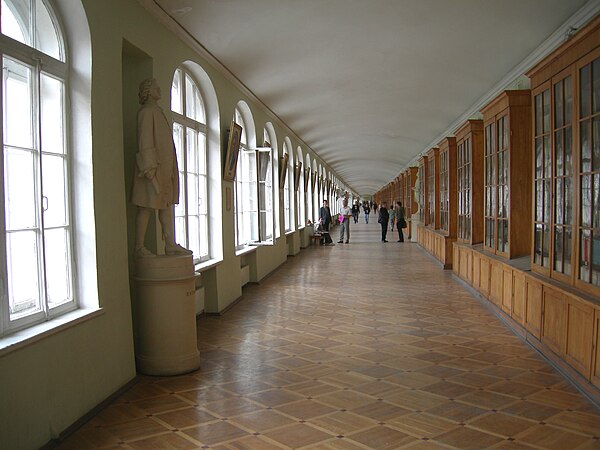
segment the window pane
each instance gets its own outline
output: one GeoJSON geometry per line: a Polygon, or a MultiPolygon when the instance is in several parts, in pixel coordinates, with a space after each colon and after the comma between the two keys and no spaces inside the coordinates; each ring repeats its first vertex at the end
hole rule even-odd
{"type": "Polygon", "coordinates": [[[180,114],[183,114],[182,103],[182,88],[181,81],[182,73],[179,68],[175,73],[173,79],[171,89],[171,110],[180,114]]]}
{"type": "Polygon", "coordinates": [[[198,133],[194,130],[190,128],[186,128],[186,170],[188,173],[192,173],[196,174],[199,173],[199,163],[197,141],[197,137],[198,133]]]}
{"type": "Polygon", "coordinates": [[[542,232],[542,224],[535,224],[534,241],[534,263],[540,265],[542,264],[541,252],[542,232]]]}
{"type": "Polygon", "coordinates": [[[593,113],[597,113],[600,112],[600,59],[595,59],[592,64],[592,93],[593,113]]]}
{"type": "Polygon", "coordinates": [[[38,271],[38,264],[39,246],[37,238],[37,233],[34,231],[23,231],[8,234],[7,239],[8,286],[9,300],[10,320],[14,320],[19,318],[42,310],[40,295],[38,271]]]}
{"type": "Polygon", "coordinates": [[[590,121],[583,121],[580,125],[581,166],[581,172],[591,172],[591,154],[590,131],[590,121]]]}
{"type": "Polygon", "coordinates": [[[591,107],[590,103],[591,101],[591,94],[590,65],[587,65],[580,70],[580,117],[586,117],[590,115],[591,107]]]}
{"type": "Polygon", "coordinates": [[[41,141],[42,151],[46,152],[59,153],[64,154],[65,150],[64,143],[64,129],[63,82],[43,74],[41,76],[41,141]]]}
{"type": "Polygon", "coordinates": [[[543,138],[544,142],[544,177],[547,178],[551,176],[551,168],[552,162],[551,157],[551,153],[550,136],[548,135],[543,138]]]}
{"type": "Polygon", "coordinates": [[[8,230],[12,230],[26,228],[35,228],[38,223],[36,216],[37,200],[35,185],[35,179],[36,165],[32,153],[28,151],[18,150],[9,147],[5,149],[4,173],[5,181],[5,210],[6,226],[8,230]]]}
{"type": "Polygon", "coordinates": [[[49,227],[64,226],[68,224],[66,203],[67,199],[66,182],[67,184],[65,161],[62,156],[48,155],[43,155],[42,160],[42,164],[43,176],[42,180],[43,184],[43,192],[44,226],[49,227]]]}
{"type": "Polygon", "coordinates": [[[2,0],[1,7],[1,21],[2,33],[24,44],[30,45],[30,39],[31,35],[30,30],[30,21],[31,13],[29,0],[2,0]]]}
{"type": "Polygon", "coordinates": [[[563,273],[570,275],[571,273],[571,254],[572,256],[571,247],[573,244],[571,234],[571,227],[567,227],[563,229],[565,234],[564,245],[564,256],[563,269],[564,267],[563,273]]]}
{"type": "Polygon", "coordinates": [[[600,286],[600,233],[594,231],[592,242],[592,250],[591,273],[591,282],[593,285],[600,286]]]}
{"type": "Polygon", "coordinates": [[[208,202],[207,185],[207,181],[205,176],[200,176],[198,183],[198,209],[199,213],[204,215],[208,214],[208,202]]]}
{"type": "Polygon", "coordinates": [[[32,89],[31,85],[32,79],[31,69],[26,66],[11,59],[5,57],[3,60],[3,68],[4,122],[4,143],[11,145],[27,148],[33,148],[33,128],[32,123],[33,117],[32,94],[32,89]]]}
{"type": "Polygon", "coordinates": [[[63,228],[57,228],[59,229],[47,230],[44,235],[45,250],[47,291],[49,308],[52,308],[71,301],[72,297],[71,292],[69,242],[69,234],[67,229],[63,228]]]}
{"type": "Polygon", "coordinates": [[[544,212],[544,222],[548,223],[550,222],[551,204],[550,196],[551,194],[551,180],[547,178],[544,182],[544,206],[543,204],[544,212]]]}
{"type": "Polygon", "coordinates": [[[555,223],[560,224],[564,223],[563,222],[563,179],[558,177],[555,181],[555,190],[554,194],[555,212],[555,223]]]}
{"type": "Polygon", "coordinates": [[[591,227],[592,201],[592,176],[588,175],[581,177],[581,218],[582,226],[587,227],[591,227]]]}
{"type": "Polygon", "coordinates": [[[570,125],[572,122],[572,117],[573,113],[572,109],[573,107],[572,92],[572,87],[571,78],[570,76],[564,79],[564,87],[565,119],[565,125],[570,125]]]}
{"type": "Polygon", "coordinates": [[[201,132],[197,134],[198,158],[198,173],[207,175],[207,165],[206,158],[207,160],[206,139],[206,135],[201,132]]]}
{"type": "Polygon", "coordinates": [[[188,218],[188,228],[189,236],[188,249],[192,251],[194,259],[198,259],[201,257],[200,250],[200,237],[199,220],[197,216],[190,215],[188,218]]]}
{"type": "Polygon", "coordinates": [[[188,205],[187,214],[191,216],[192,215],[198,215],[198,200],[199,196],[198,187],[198,176],[194,174],[188,173],[187,178],[187,191],[188,205]]]}
{"type": "Polygon", "coordinates": [[[579,279],[588,283],[590,279],[590,272],[591,248],[591,232],[588,230],[582,230],[580,236],[581,247],[580,252],[579,275],[579,279]]]}
{"type": "Polygon", "coordinates": [[[592,207],[593,213],[593,228],[600,228],[600,173],[594,174],[593,195],[593,203],[592,207]]]}
{"type": "Polygon", "coordinates": [[[565,190],[564,195],[565,201],[564,218],[565,216],[564,223],[567,224],[572,224],[572,218],[573,212],[572,214],[573,207],[572,194],[573,196],[571,178],[564,178],[564,186],[565,190]]]}
{"type": "Polygon", "coordinates": [[[555,176],[563,176],[564,172],[563,159],[563,149],[562,130],[555,131],[555,172],[556,170],[555,176]]]}
{"type": "Polygon", "coordinates": [[[554,240],[554,270],[561,272],[563,271],[562,261],[563,259],[563,227],[555,227],[554,240]]]}
{"type": "Polygon", "coordinates": [[[36,48],[44,53],[64,62],[64,58],[60,41],[57,32],[58,32],[52,19],[49,12],[41,0],[36,0],[36,48]]]}
{"type": "Polygon", "coordinates": [[[564,82],[560,81],[554,85],[554,106],[555,128],[561,128],[563,125],[563,83],[564,82]]]}
{"type": "Polygon", "coordinates": [[[571,128],[566,128],[564,131],[564,170],[566,175],[572,175],[572,132],[571,128]]]}
{"type": "Polygon", "coordinates": [[[593,130],[592,143],[592,170],[596,171],[600,169],[600,117],[595,117],[593,120],[593,124],[592,126],[593,130]]]}
{"type": "Polygon", "coordinates": [[[543,178],[543,138],[539,138],[535,140],[535,178],[543,178]]]}
{"type": "Polygon", "coordinates": [[[550,106],[550,94],[549,90],[547,90],[543,92],[543,127],[544,133],[546,133],[551,130],[550,129],[550,111],[551,113],[550,106]]]}
{"type": "Polygon", "coordinates": [[[549,267],[549,252],[550,234],[550,230],[548,226],[544,224],[543,229],[543,234],[542,249],[543,261],[542,263],[544,267],[549,267]]]}

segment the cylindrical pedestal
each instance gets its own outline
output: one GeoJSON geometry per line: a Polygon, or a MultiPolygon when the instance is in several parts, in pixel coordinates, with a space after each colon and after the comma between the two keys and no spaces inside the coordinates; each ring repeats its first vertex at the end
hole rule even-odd
{"type": "Polygon", "coordinates": [[[194,270],[191,254],[182,256],[161,256],[146,258],[137,258],[136,263],[137,301],[136,314],[137,345],[136,354],[137,369],[141,373],[149,375],[177,375],[190,372],[200,367],[200,357],[197,345],[195,306],[194,270]]]}
{"type": "Polygon", "coordinates": [[[420,225],[419,215],[420,214],[416,213],[411,216],[411,241],[414,242],[418,242],[417,239],[417,230],[419,223],[420,225]]]}

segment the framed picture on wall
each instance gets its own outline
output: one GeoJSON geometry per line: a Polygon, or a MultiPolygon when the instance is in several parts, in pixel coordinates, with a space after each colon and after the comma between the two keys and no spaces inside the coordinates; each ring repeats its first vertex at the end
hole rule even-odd
{"type": "Polygon", "coordinates": [[[229,130],[227,149],[225,157],[223,179],[227,181],[233,181],[235,177],[242,132],[242,127],[233,121],[229,130]]]}
{"type": "Polygon", "coordinates": [[[285,183],[288,167],[288,160],[289,156],[288,153],[284,153],[282,157],[280,159],[279,178],[279,188],[283,189],[285,185],[285,183]]]}

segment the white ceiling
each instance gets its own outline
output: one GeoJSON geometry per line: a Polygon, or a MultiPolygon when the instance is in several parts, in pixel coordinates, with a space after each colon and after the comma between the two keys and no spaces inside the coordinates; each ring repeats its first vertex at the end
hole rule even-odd
{"type": "Polygon", "coordinates": [[[420,153],[454,130],[458,121],[467,118],[482,99],[506,80],[509,74],[581,8],[599,1],[570,0],[153,0],[175,20],[273,112],[357,193],[369,196],[390,181],[420,153]]]}

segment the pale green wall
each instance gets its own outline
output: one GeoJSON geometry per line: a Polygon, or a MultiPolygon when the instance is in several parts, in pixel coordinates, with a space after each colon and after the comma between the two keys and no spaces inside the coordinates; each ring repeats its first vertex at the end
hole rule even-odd
{"type": "MultiPolygon", "coordinates": [[[[99,299],[104,314],[0,357],[0,448],[13,450],[38,448],[57,436],[85,414],[136,376],[132,328],[131,229],[134,212],[128,200],[133,150],[131,143],[132,112],[138,105],[128,105],[132,92],[123,93],[123,87],[133,84],[135,76],[150,73],[158,80],[163,92],[162,107],[167,110],[171,78],[176,67],[186,60],[196,61],[206,71],[214,84],[219,104],[222,140],[231,121],[236,103],[242,99],[249,105],[254,116],[258,142],[262,142],[262,132],[266,122],[273,122],[280,151],[287,132],[257,104],[243,94],[191,49],[157,22],[134,0],[81,0],[88,18],[92,42],[92,131],[97,258],[99,299]]],[[[226,211],[223,195],[223,222],[224,262],[203,273],[207,311],[220,312],[242,295],[239,283],[240,259],[233,254],[233,211],[226,211]]],[[[300,248],[299,232],[286,237],[284,232],[274,246],[258,248],[252,259],[256,263],[251,272],[251,281],[259,281],[285,262],[289,251],[294,255],[300,248]]],[[[300,144],[294,136],[290,136],[294,149],[300,144]]],[[[223,190],[233,188],[232,183],[223,182],[223,190]]],[[[280,203],[280,223],[284,224],[280,203]]]]}

